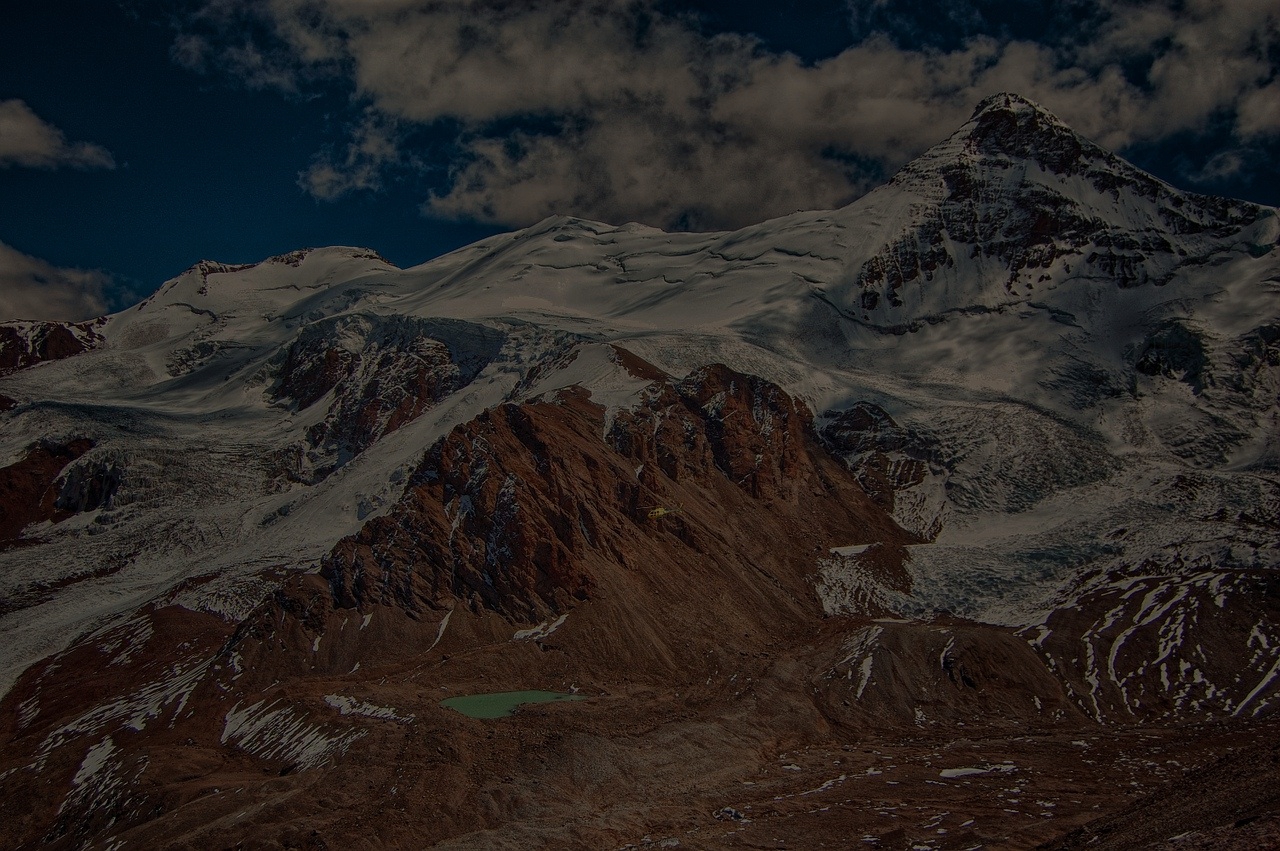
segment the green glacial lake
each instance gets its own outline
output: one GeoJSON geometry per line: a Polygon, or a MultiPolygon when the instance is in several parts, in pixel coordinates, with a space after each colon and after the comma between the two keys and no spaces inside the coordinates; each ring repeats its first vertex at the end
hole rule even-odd
{"type": "Polygon", "coordinates": [[[583,700],[585,696],[547,691],[529,690],[453,697],[442,700],[441,705],[455,710],[469,717],[487,719],[503,717],[512,715],[515,709],[523,704],[583,700]]]}

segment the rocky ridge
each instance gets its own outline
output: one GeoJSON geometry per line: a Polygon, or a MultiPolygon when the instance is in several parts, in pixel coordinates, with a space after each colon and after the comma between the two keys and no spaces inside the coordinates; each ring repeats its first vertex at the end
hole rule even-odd
{"type": "MultiPolygon", "coordinates": [[[[902,169],[881,192],[916,196],[911,225],[860,266],[855,281],[860,290],[859,306],[872,312],[883,302],[896,309],[905,306],[903,288],[940,289],[975,280],[965,261],[993,275],[999,270],[1003,297],[1034,298],[1037,290],[1051,289],[1075,279],[1100,279],[1122,288],[1170,283],[1180,267],[1206,263],[1225,240],[1239,239],[1241,232],[1274,214],[1257,205],[1180,192],[1087,141],[1042,108],[1016,95],[998,94],[980,103],[969,122],[948,139],[902,169]]],[[[1267,253],[1268,244],[1251,244],[1248,250],[1267,253]]]]}
{"type": "Polygon", "coordinates": [[[62,359],[87,351],[95,346],[101,339],[96,330],[103,324],[100,320],[80,323],[58,322],[10,322],[0,323],[0,375],[27,368],[43,362],[62,359]]]}

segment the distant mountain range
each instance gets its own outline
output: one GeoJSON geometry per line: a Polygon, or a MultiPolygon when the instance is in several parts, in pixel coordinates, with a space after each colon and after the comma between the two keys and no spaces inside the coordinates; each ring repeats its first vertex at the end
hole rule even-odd
{"type": "Polygon", "coordinates": [[[0,809],[12,847],[781,847],[1141,847],[1182,834],[1209,847],[1280,839],[1280,791],[1273,791],[1280,670],[1280,226],[1275,208],[1181,192],[1087,141],[1031,101],[1003,93],[985,100],[962,128],[859,201],[837,211],[801,212],[729,233],[676,233],[558,216],[402,271],[366,248],[311,248],[241,267],[202,261],[132,308],[90,323],[0,323],[0,809]],[[513,718],[474,720],[438,703],[452,695],[527,689],[574,691],[590,700],[524,707],[513,718]]]}

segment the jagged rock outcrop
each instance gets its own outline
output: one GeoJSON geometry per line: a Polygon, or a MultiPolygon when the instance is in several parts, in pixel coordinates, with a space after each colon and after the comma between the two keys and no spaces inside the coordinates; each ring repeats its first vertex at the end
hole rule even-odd
{"type": "Polygon", "coordinates": [[[92,458],[69,466],[60,480],[59,492],[55,504],[56,510],[73,514],[110,508],[125,479],[126,471],[123,458],[107,456],[92,458]]]}
{"type": "Polygon", "coordinates": [[[0,323],[0,376],[45,362],[63,359],[90,350],[101,341],[98,331],[102,324],[100,320],[79,323],[59,322],[10,322],[0,323]]]}
{"type": "Polygon", "coordinates": [[[534,622],[566,612],[574,602],[592,598],[604,572],[661,570],[679,559],[720,561],[752,552],[745,542],[762,539],[762,514],[774,536],[774,551],[751,557],[761,566],[788,568],[773,578],[805,609],[805,571],[815,545],[909,539],[860,489],[855,478],[826,453],[811,431],[811,415],[773,384],[716,365],[696,372],[682,382],[654,382],[637,408],[619,411],[606,431],[605,412],[582,389],[562,392],[555,400],[502,406],[455,430],[428,453],[393,512],[368,523],[359,535],[341,542],[322,567],[338,606],[394,605],[416,613],[457,598],[519,620],[534,622]],[[647,516],[657,506],[675,510],[664,517],[647,516]]]}
{"type": "MultiPolygon", "coordinates": [[[[1201,263],[1235,232],[1275,214],[1257,205],[1177,191],[1075,133],[1041,107],[1015,94],[1001,93],[980,102],[969,122],[950,138],[903,168],[883,191],[903,190],[919,197],[907,226],[861,265],[856,274],[861,309],[869,313],[885,307],[919,311],[905,302],[908,285],[948,290],[977,270],[1002,279],[1002,296],[1027,298],[1072,278],[1107,279],[1119,287],[1167,284],[1180,265],[1201,263]]],[[[1258,244],[1264,254],[1271,246],[1258,244]]]]}
{"type": "Polygon", "coordinates": [[[325,398],[330,399],[324,418],[307,428],[306,443],[297,453],[282,453],[294,476],[309,481],[318,480],[472,381],[498,351],[504,336],[495,330],[461,323],[366,315],[350,315],[311,324],[279,355],[278,376],[267,394],[272,401],[303,411],[325,398]]]}
{"type": "Polygon", "coordinates": [[[863,401],[844,410],[824,412],[819,434],[832,450],[843,457],[857,476],[860,484],[876,502],[892,514],[899,524],[924,539],[934,539],[942,527],[946,503],[943,455],[932,436],[900,425],[879,406],[863,401]]]}
{"type": "Polygon", "coordinates": [[[65,442],[43,440],[32,446],[22,458],[0,470],[0,549],[21,542],[22,530],[30,524],[65,516],[69,509],[60,503],[61,490],[57,485],[58,473],[94,446],[94,442],[87,438],[78,438],[65,442]]]}

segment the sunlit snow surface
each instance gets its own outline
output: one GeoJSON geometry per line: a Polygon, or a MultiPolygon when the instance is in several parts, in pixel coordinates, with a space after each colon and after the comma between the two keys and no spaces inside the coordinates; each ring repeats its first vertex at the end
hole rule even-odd
{"type": "MultiPolygon", "coordinates": [[[[627,373],[606,343],[618,344],[677,377],[717,360],[780,383],[818,414],[868,400],[939,447],[926,483],[898,494],[895,512],[905,527],[933,539],[910,548],[911,594],[883,598],[906,615],[943,610],[990,622],[1028,628],[1111,571],[1188,572],[1194,563],[1277,568],[1275,528],[1239,532],[1237,516],[1277,516],[1277,370],[1242,362],[1260,329],[1280,319],[1280,266],[1274,210],[1227,235],[1171,237],[1170,250],[1146,261],[1171,275],[1165,284],[1122,288],[1084,262],[1093,247],[1077,246],[1030,287],[943,234],[955,264],[902,286],[900,304],[864,310],[857,274],[870,255],[917,227],[939,192],[928,157],[950,155],[945,143],[887,186],[840,211],[799,213],[731,233],[678,234],[557,217],[402,271],[361,249],[327,247],[246,267],[199,265],[104,324],[97,350],[0,378],[0,391],[19,401],[0,437],[0,457],[12,461],[41,436],[91,436],[98,445],[76,464],[111,458],[127,471],[115,504],[30,533],[47,543],[0,552],[0,690],[7,690],[24,667],[158,599],[239,620],[288,572],[309,569],[341,538],[389,507],[421,454],[449,429],[504,401],[554,397],[559,388],[581,384],[612,414],[638,400],[647,382],[627,373]],[[359,454],[332,458],[333,472],[308,483],[283,474],[280,458],[325,416],[334,391],[303,410],[272,398],[285,349],[308,328],[332,328],[334,347],[376,345],[380,316],[429,319],[455,359],[484,344],[483,367],[438,404],[359,454]],[[1183,376],[1136,372],[1135,362],[1154,333],[1170,321],[1191,325],[1205,345],[1207,385],[1193,388],[1183,376]]],[[[1160,219],[1152,201],[1031,169],[1016,178],[1049,186],[1120,228],[1138,232],[1160,219]]],[[[825,603],[835,612],[860,585],[856,552],[824,558],[825,603]]],[[[268,725],[304,726],[263,706],[237,709],[225,734],[248,748],[268,725]]],[[[346,745],[336,742],[298,744],[297,760],[346,745]]],[[[517,637],[539,637],[555,627],[542,624],[517,637]]]]}

